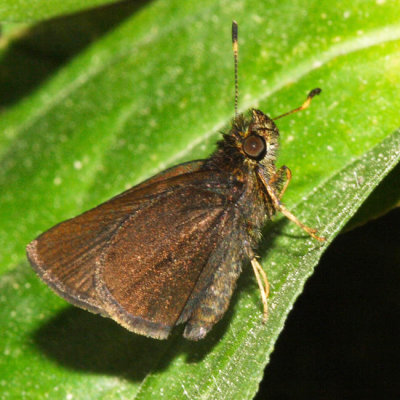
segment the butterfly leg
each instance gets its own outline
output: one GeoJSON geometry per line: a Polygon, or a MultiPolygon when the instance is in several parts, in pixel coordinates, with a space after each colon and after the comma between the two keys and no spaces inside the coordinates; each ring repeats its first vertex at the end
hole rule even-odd
{"type": "Polygon", "coordinates": [[[265,272],[260,264],[254,256],[251,260],[251,264],[253,268],[260,291],[263,305],[263,322],[265,323],[267,319],[268,315],[268,306],[267,301],[269,294],[269,283],[265,272]]]}
{"type": "Polygon", "coordinates": [[[280,196],[277,196],[273,188],[260,171],[257,171],[257,175],[262,182],[275,208],[279,211],[290,220],[293,222],[315,239],[319,241],[325,241],[325,239],[314,234],[318,231],[315,229],[313,229],[305,225],[283,205],[280,201],[280,196]]]}
{"type": "Polygon", "coordinates": [[[285,192],[289,184],[292,177],[292,175],[291,171],[288,167],[284,165],[284,166],[280,167],[270,181],[270,185],[273,187],[277,186],[276,185],[280,186],[279,183],[281,183],[285,177],[284,178],[284,174],[286,175],[286,179],[284,184],[281,190],[280,191],[278,198],[280,200],[285,192]]]}

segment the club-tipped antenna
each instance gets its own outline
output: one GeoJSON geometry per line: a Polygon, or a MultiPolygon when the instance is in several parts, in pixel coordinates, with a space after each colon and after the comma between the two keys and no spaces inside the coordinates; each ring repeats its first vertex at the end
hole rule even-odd
{"type": "Polygon", "coordinates": [[[234,60],[234,69],[235,91],[235,97],[234,102],[235,114],[235,118],[238,114],[238,25],[236,21],[232,21],[232,41],[234,60]]]}
{"type": "Polygon", "coordinates": [[[302,105],[290,111],[271,119],[276,120],[286,116],[305,109],[309,107],[311,103],[312,98],[320,94],[322,90],[320,88],[316,88],[312,90],[311,90],[308,95],[306,99],[302,105]]]}

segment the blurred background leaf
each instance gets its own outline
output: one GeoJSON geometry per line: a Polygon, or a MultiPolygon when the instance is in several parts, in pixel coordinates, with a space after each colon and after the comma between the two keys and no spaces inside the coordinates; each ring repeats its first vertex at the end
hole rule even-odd
{"type": "MultiPolygon", "coordinates": [[[[25,0],[3,0],[0,6],[0,22],[20,22],[37,21],[56,17],[57,16],[70,14],[98,6],[110,3],[117,3],[119,0],[54,0],[50,1],[42,0],[35,0],[31,1],[25,0]]],[[[119,3],[124,3],[120,1],[119,3]]]]}

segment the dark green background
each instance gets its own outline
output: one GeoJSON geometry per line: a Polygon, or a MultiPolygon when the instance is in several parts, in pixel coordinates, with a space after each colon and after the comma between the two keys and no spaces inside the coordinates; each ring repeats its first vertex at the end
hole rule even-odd
{"type": "Polygon", "coordinates": [[[396,209],[384,216],[352,231],[339,235],[322,257],[314,275],[308,282],[293,311],[289,316],[284,330],[278,340],[256,400],[271,399],[398,399],[400,391],[400,347],[398,343],[400,332],[400,306],[399,293],[400,271],[400,210],[396,209]]]}

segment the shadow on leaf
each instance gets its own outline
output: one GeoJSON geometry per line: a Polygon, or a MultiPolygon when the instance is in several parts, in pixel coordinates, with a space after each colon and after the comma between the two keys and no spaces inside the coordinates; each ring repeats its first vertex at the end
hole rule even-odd
{"type": "MultiPolygon", "coordinates": [[[[187,363],[195,363],[200,362],[214,349],[226,332],[236,311],[236,306],[240,296],[250,295],[258,299],[258,289],[250,265],[244,265],[243,270],[238,282],[238,289],[234,292],[229,309],[224,317],[209,333],[206,338],[197,342],[188,341],[182,337],[183,326],[176,327],[168,340],[158,340],[149,338],[129,332],[110,319],[95,315],[74,307],[68,307],[57,314],[38,329],[33,335],[34,342],[43,354],[68,368],[94,373],[116,375],[135,381],[141,381],[149,372],[160,371],[167,369],[172,360],[183,354],[187,363]]],[[[272,248],[275,234],[269,229],[265,234],[260,252],[264,258],[272,248]]],[[[281,228],[285,221],[279,221],[274,227],[273,232],[281,228]]],[[[260,301],[260,317],[262,308],[260,301]]]]}
{"type": "Polygon", "coordinates": [[[168,368],[171,360],[183,354],[187,363],[194,363],[199,362],[210,353],[224,335],[232,319],[239,296],[245,292],[253,292],[256,288],[250,269],[246,268],[239,281],[240,289],[235,291],[228,311],[224,317],[212,330],[205,339],[196,342],[188,341],[182,337],[183,326],[176,327],[168,340],[158,340],[149,338],[129,332],[110,319],[102,317],[74,307],[68,307],[57,314],[33,333],[34,342],[41,352],[51,359],[68,368],[94,373],[116,375],[135,381],[140,381],[151,371],[161,371],[168,368]]]}
{"type": "Polygon", "coordinates": [[[90,9],[66,16],[57,17],[37,24],[23,31],[18,32],[9,44],[7,50],[3,53],[0,65],[0,109],[11,105],[30,93],[71,58],[80,52],[142,8],[149,0],[136,0],[134,1],[124,1],[90,9]]]}

